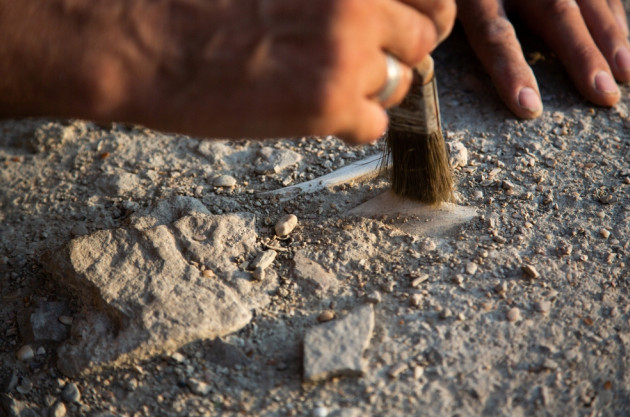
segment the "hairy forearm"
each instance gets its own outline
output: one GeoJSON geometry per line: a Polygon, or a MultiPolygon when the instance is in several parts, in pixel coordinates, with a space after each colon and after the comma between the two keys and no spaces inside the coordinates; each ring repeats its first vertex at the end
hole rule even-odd
{"type": "Polygon", "coordinates": [[[221,94],[228,83],[233,85],[245,81],[254,64],[253,56],[262,38],[256,0],[221,1],[179,0],[148,1],[144,0],[0,0],[0,117],[38,116],[75,117],[95,120],[136,122],[160,129],[184,131],[199,118],[216,118],[217,131],[221,133],[221,124],[229,122],[219,113],[231,101],[245,101],[248,97],[221,94]]]}

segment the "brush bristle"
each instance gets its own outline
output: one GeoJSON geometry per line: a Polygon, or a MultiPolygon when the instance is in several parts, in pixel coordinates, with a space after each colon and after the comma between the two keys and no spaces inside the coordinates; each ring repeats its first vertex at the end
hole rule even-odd
{"type": "Polygon", "coordinates": [[[427,204],[435,205],[445,202],[454,202],[453,183],[446,145],[440,130],[428,135],[395,130],[390,129],[386,136],[387,157],[391,163],[391,173],[392,189],[397,195],[427,204]]]}

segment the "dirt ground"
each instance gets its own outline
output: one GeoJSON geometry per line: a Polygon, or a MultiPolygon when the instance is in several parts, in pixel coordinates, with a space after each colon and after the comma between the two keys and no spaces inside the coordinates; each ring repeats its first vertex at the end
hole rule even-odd
{"type": "Polygon", "coordinates": [[[75,382],[82,396],[78,403],[66,402],[67,415],[122,416],[474,416],[630,416],[630,134],[630,87],[622,86],[623,100],[612,109],[593,107],[575,92],[559,62],[533,38],[523,43],[541,87],[545,113],[535,121],[518,121],[503,107],[459,30],[435,54],[446,141],[463,143],[468,152],[468,164],[455,170],[458,204],[477,208],[478,217],[447,236],[425,237],[405,234],[384,220],[347,217],[343,213],[386,190],[389,182],[383,178],[301,196],[282,203],[256,194],[311,179],[380,151],[381,144],[352,149],[333,137],[223,142],[224,159],[200,151],[201,140],[122,125],[103,126],[84,121],[10,120],[0,122],[0,381],[8,399],[41,415],[56,415],[64,387],[75,382]],[[18,327],[19,312],[40,300],[64,302],[72,314],[82,308],[71,293],[42,272],[41,256],[81,233],[119,227],[134,212],[175,195],[195,196],[214,214],[248,212],[256,214],[260,239],[273,237],[272,224],[285,213],[296,213],[299,223],[272,266],[282,280],[269,305],[257,312],[248,326],[223,339],[250,359],[246,365],[225,366],[209,359],[210,340],[202,340],[183,346],[176,357],[166,355],[109,367],[76,379],[63,376],[56,367],[56,343],[37,343],[35,358],[24,362],[15,358],[24,343],[18,327]],[[372,338],[365,354],[368,369],[363,377],[343,377],[316,384],[302,382],[302,343],[306,330],[318,325],[317,315],[330,308],[343,317],[374,291],[381,292],[372,338]],[[289,276],[295,249],[304,250],[342,282],[338,289],[322,298],[303,290],[289,276]],[[303,156],[302,161],[278,173],[258,170],[257,158],[262,147],[293,150],[303,156]],[[207,382],[210,392],[199,396],[187,383],[192,378],[207,382]],[[222,174],[236,178],[234,188],[214,187],[214,180],[222,174]],[[128,178],[131,174],[134,186],[108,182],[112,178],[128,178]],[[531,264],[540,275],[534,278],[522,270],[531,264]]]}

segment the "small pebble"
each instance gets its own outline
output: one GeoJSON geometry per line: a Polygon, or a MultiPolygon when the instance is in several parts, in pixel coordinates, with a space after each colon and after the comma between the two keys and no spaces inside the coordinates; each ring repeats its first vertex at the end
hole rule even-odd
{"type": "Polygon", "coordinates": [[[23,361],[27,361],[31,359],[35,356],[35,353],[32,348],[28,345],[24,345],[17,351],[16,355],[18,360],[23,361]]]}
{"type": "Polygon", "coordinates": [[[610,231],[604,228],[601,228],[599,232],[601,236],[605,239],[607,239],[610,235],[610,231]]]}
{"type": "Polygon", "coordinates": [[[601,219],[604,219],[606,215],[604,211],[600,211],[597,213],[597,217],[601,219]]]}
{"type": "Polygon", "coordinates": [[[71,326],[73,322],[73,318],[70,316],[66,315],[62,315],[58,317],[58,321],[63,324],[69,326],[71,326]]]}
{"type": "Polygon", "coordinates": [[[421,294],[412,294],[410,298],[409,298],[411,306],[416,307],[417,307],[421,306],[423,298],[421,294]]]}
{"type": "Polygon", "coordinates": [[[317,318],[319,322],[326,322],[334,319],[335,317],[335,312],[332,310],[325,310],[319,314],[318,318],[317,318]]]}
{"type": "Polygon", "coordinates": [[[186,359],[184,355],[178,352],[176,352],[171,355],[171,359],[178,363],[182,363],[185,362],[185,358],[186,359]]]}
{"type": "Polygon", "coordinates": [[[42,356],[46,354],[46,351],[44,347],[42,346],[40,346],[37,350],[36,354],[39,356],[42,356]]]}
{"type": "Polygon", "coordinates": [[[503,181],[502,182],[502,188],[505,190],[511,190],[514,188],[514,184],[509,181],[505,180],[503,181]]]}
{"type": "Polygon", "coordinates": [[[482,199],[483,197],[483,192],[479,190],[476,190],[473,195],[474,198],[478,200],[482,199]]]}
{"type": "Polygon", "coordinates": [[[211,390],[211,386],[206,383],[195,378],[189,378],[186,382],[186,384],[194,395],[204,396],[207,395],[211,390]]]}
{"type": "Polygon", "coordinates": [[[65,417],[67,412],[65,404],[62,402],[56,402],[51,408],[49,414],[50,417],[65,417]]]}
{"type": "Polygon", "coordinates": [[[213,181],[213,185],[216,187],[233,187],[235,186],[237,182],[235,178],[229,175],[222,175],[218,177],[213,181]]]}
{"type": "Polygon", "coordinates": [[[511,322],[515,322],[522,318],[521,317],[520,311],[517,307],[513,307],[507,312],[506,316],[507,320],[511,322]]]}
{"type": "Polygon", "coordinates": [[[298,218],[293,214],[289,214],[284,216],[275,224],[274,228],[276,235],[281,236],[286,236],[294,230],[298,223],[298,218]]]}
{"type": "Polygon", "coordinates": [[[274,250],[267,250],[258,254],[256,258],[252,262],[249,267],[254,270],[258,268],[265,269],[271,265],[277,256],[277,252],[274,250]]]}
{"type": "Polygon", "coordinates": [[[382,301],[382,297],[380,292],[376,291],[373,291],[373,292],[367,295],[365,301],[372,304],[377,304],[381,302],[382,301]]]}
{"type": "Polygon", "coordinates": [[[466,265],[466,271],[469,275],[473,275],[477,272],[478,266],[475,262],[471,262],[466,265]]]}
{"type": "Polygon", "coordinates": [[[388,372],[388,376],[393,379],[397,377],[408,369],[408,365],[405,363],[400,363],[391,367],[388,372]]]}
{"type": "Polygon", "coordinates": [[[68,403],[77,403],[81,400],[81,395],[80,391],[78,387],[75,383],[68,383],[63,389],[61,394],[61,398],[68,403]]]}
{"type": "Polygon", "coordinates": [[[429,279],[429,276],[426,274],[424,274],[412,280],[411,285],[411,286],[415,288],[419,286],[421,284],[429,279]]]}
{"type": "Polygon", "coordinates": [[[327,408],[325,407],[318,407],[313,410],[312,415],[314,417],[327,417],[329,412],[327,408]]]}
{"type": "Polygon", "coordinates": [[[423,366],[422,366],[419,365],[414,367],[413,372],[414,378],[415,380],[419,380],[424,374],[424,370],[425,370],[423,366]]]}
{"type": "Polygon", "coordinates": [[[256,280],[261,281],[265,279],[266,275],[265,269],[261,268],[262,267],[257,267],[252,273],[252,277],[256,280]]]}
{"type": "Polygon", "coordinates": [[[202,276],[206,278],[213,278],[215,275],[213,271],[209,269],[206,269],[202,271],[202,276]]]}
{"type": "Polygon", "coordinates": [[[534,305],[535,310],[542,313],[547,313],[550,311],[551,307],[551,302],[547,300],[539,300],[541,301],[537,301],[534,305]]]}
{"type": "Polygon", "coordinates": [[[532,265],[528,264],[525,264],[521,266],[522,273],[523,272],[528,278],[533,279],[537,279],[541,276],[540,275],[536,268],[532,265]]]}

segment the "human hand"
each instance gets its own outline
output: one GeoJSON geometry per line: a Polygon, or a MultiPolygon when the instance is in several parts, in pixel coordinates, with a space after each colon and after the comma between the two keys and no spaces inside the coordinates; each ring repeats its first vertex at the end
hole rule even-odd
{"type": "Polygon", "coordinates": [[[450,30],[455,18],[455,0],[177,0],[163,2],[112,0],[106,4],[87,0],[0,0],[0,73],[0,116],[11,117],[44,115],[137,123],[153,128],[208,137],[278,137],[334,134],[354,144],[376,140],[387,128],[387,116],[384,109],[402,100],[411,82],[411,67],[422,60],[450,30]],[[396,57],[402,70],[402,79],[394,92],[381,103],[377,97],[387,78],[386,53],[396,57]],[[25,31],[24,18],[38,31],[25,31]]]}
{"type": "Polygon", "coordinates": [[[457,0],[458,16],[476,53],[492,80],[501,98],[514,114],[523,118],[534,118],[542,113],[542,104],[536,80],[524,57],[514,29],[505,15],[517,14],[533,31],[540,35],[562,62],[580,93],[593,103],[603,106],[612,106],[620,99],[620,92],[615,82],[630,82],[630,45],[628,41],[628,24],[621,0],[526,0],[457,0]]]}
{"type": "Polygon", "coordinates": [[[173,88],[178,85],[194,87],[194,95],[188,90],[169,89],[179,103],[185,105],[185,117],[169,108],[169,100],[160,100],[159,119],[165,121],[164,129],[169,129],[173,123],[177,129],[203,135],[236,136],[285,136],[335,134],[350,143],[363,143],[375,140],[385,131],[388,120],[384,109],[401,101],[411,84],[411,67],[421,61],[451,30],[456,14],[454,0],[321,0],[310,2],[297,2],[293,0],[253,0],[248,8],[238,1],[230,2],[220,19],[207,15],[202,19],[187,15],[182,20],[197,26],[190,27],[171,49],[176,50],[194,39],[198,49],[183,59],[176,55],[171,61],[185,63],[190,68],[182,69],[186,79],[176,79],[173,88]],[[396,91],[382,103],[375,98],[386,81],[386,53],[393,55],[401,63],[402,79],[396,91]]]}

